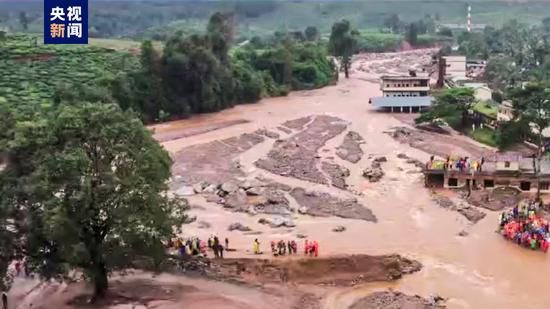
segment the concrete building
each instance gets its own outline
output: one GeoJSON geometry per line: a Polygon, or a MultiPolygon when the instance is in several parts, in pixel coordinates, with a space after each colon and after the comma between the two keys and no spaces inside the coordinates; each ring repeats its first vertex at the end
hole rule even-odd
{"type": "Polygon", "coordinates": [[[430,77],[426,76],[382,76],[380,88],[382,92],[382,96],[373,98],[370,101],[374,106],[381,110],[395,112],[419,112],[430,107],[434,98],[429,96],[430,86],[429,87],[430,77]]]}
{"type": "Polygon", "coordinates": [[[526,192],[536,191],[537,187],[541,187],[541,191],[548,192],[550,187],[550,161],[544,159],[541,164],[541,178],[539,182],[534,172],[534,165],[533,158],[529,157],[524,157],[518,153],[501,153],[489,156],[485,158],[485,162],[480,170],[463,169],[459,170],[454,165],[445,167],[445,163],[441,161],[428,162],[424,171],[425,181],[425,185],[429,187],[457,188],[470,185],[474,187],[491,188],[509,186],[514,187],[526,192]]]}
{"type": "Polygon", "coordinates": [[[474,89],[474,95],[477,101],[487,101],[492,100],[492,91],[488,86],[486,83],[478,83],[467,82],[463,83],[464,88],[465,87],[469,87],[474,89]]]}
{"type": "Polygon", "coordinates": [[[446,77],[455,78],[453,77],[465,78],[466,76],[466,57],[464,56],[444,56],[443,59],[445,59],[446,68],[445,72],[446,77]]]}
{"type": "Polygon", "coordinates": [[[514,110],[512,102],[507,100],[504,100],[499,106],[498,108],[497,121],[502,122],[506,122],[511,120],[514,116],[514,110]]]}

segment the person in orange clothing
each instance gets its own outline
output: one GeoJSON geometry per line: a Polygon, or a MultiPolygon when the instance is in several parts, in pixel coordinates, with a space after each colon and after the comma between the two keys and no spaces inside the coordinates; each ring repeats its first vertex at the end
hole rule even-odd
{"type": "Polygon", "coordinates": [[[319,245],[317,241],[315,241],[314,244],[314,256],[317,257],[318,255],[319,249],[319,245]]]}
{"type": "Polygon", "coordinates": [[[309,254],[309,246],[310,246],[308,241],[306,238],[304,248],[304,254],[307,255],[309,254]]]}

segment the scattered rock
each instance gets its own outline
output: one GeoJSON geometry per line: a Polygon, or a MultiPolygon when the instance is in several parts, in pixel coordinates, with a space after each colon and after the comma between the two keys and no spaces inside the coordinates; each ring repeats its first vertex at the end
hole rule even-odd
{"type": "Polygon", "coordinates": [[[273,228],[282,227],[289,227],[291,228],[296,226],[296,225],[293,220],[289,218],[279,217],[276,217],[272,218],[260,218],[257,223],[268,225],[273,228]]]}
{"type": "Polygon", "coordinates": [[[261,231],[248,231],[250,232],[245,232],[242,234],[247,235],[260,235],[264,233],[261,231]]]}
{"type": "Polygon", "coordinates": [[[399,153],[398,155],[397,153],[397,158],[403,159],[407,159],[409,158],[407,154],[403,153],[399,153]]]}
{"type": "Polygon", "coordinates": [[[278,133],[270,131],[264,128],[263,129],[259,129],[254,132],[256,134],[265,136],[269,138],[276,139],[277,139],[281,136],[278,133]]]}
{"type": "Polygon", "coordinates": [[[463,230],[459,232],[458,235],[458,236],[465,237],[469,235],[469,233],[467,231],[463,230]]]}
{"type": "Polygon", "coordinates": [[[352,198],[348,199],[341,199],[334,197],[327,193],[312,191],[307,191],[302,188],[294,188],[289,194],[297,201],[300,206],[300,212],[309,215],[322,217],[335,216],[345,218],[358,219],[375,222],[378,221],[371,210],[358,203],[357,199],[352,198]]]}
{"type": "Polygon", "coordinates": [[[246,194],[250,196],[257,196],[262,194],[263,193],[263,189],[260,187],[252,187],[246,190],[246,194]]]}
{"type": "Polygon", "coordinates": [[[296,237],[300,239],[304,239],[307,238],[307,235],[301,234],[296,234],[296,237]]]}
{"type": "Polygon", "coordinates": [[[346,135],[341,145],[337,147],[336,154],[342,159],[348,161],[352,163],[356,163],[362,159],[363,153],[362,149],[359,145],[364,143],[364,139],[356,132],[350,130],[346,135]]]}
{"type": "Polygon", "coordinates": [[[383,170],[379,167],[370,167],[372,168],[367,168],[363,170],[363,177],[367,178],[369,181],[370,182],[376,182],[380,180],[384,175],[384,174],[383,170]]]}
{"type": "Polygon", "coordinates": [[[180,196],[191,196],[195,194],[195,192],[192,186],[184,186],[174,191],[175,195],[180,196]]]}
{"type": "Polygon", "coordinates": [[[435,202],[440,206],[444,208],[458,212],[468,219],[471,223],[476,223],[485,217],[486,215],[485,213],[468,204],[462,203],[457,204],[449,198],[445,196],[439,195],[434,195],[431,199],[435,202]]]}
{"type": "Polygon", "coordinates": [[[252,230],[247,226],[242,225],[244,224],[238,223],[233,223],[229,225],[228,230],[230,231],[239,230],[237,231],[247,232],[252,230]]]}
{"type": "Polygon", "coordinates": [[[211,227],[211,224],[205,221],[198,221],[197,224],[198,224],[198,228],[201,229],[207,229],[211,227]]]}
{"type": "Polygon", "coordinates": [[[242,188],[246,190],[251,188],[254,187],[260,187],[264,186],[264,183],[258,179],[254,178],[252,179],[248,179],[241,183],[240,186],[242,188]]]}
{"type": "Polygon", "coordinates": [[[348,187],[345,181],[345,178],[349,177],[350,173],[349,169],[334,163],[322,162],[321,169],[331,178],[331,182],[333,186],[344,190],[348,187]]]}
{"type": "Polygon", "coordinates": [[[334,228],[331,230],[334,232],[344,232],[346,229],[346,227],[342,226],[338,226],[334,228]]]}
{"type": "Polygon", "coordinates": [[[239,189],[239,186],[232,182],[226,182],[221,185],[221,190],[228,194],[235,192],[239,189]]]}
{"type": "Polygon", "coordinates": [[[299,208],[298,211],[300,214],[307,214],[308,210],[308,208],[304,206],[303,206],[299,208]]]}
{"type": "Polygon", "coordinates": [[[387,162],[387,158],[384,156],[378,156],[380,157],[377,157],[372,161],[377,162],[387,162]]]}
{"type": "Polygon", "coordinates": [[[311,120],[313,116],[309,115],[311,116],[302,117],[297,119],[291,120],[289,120],[283,123],[282,126],[292,129],[299,130],[303,130],[305,125],[309,123],[311,120]]]}
{"type": "Polygon", "coordinates": [[[281,126],[278,126],[277,129],[287,134],[289,134],[293,132],[289,129],[281,126]]]}
{"type": "Polygon", "coordinates": [[[231,193],[224,198],[224,202],[223,203],[225,208],[231,208],[237,211],[242,210],[240,211],[245,211],[247,207],[247,196],[244,190],[241,189],[237,191],[232,193],[231,193]]]}
{"type": "Polygon", "coordinates": [[[462,214],[464,216],[471,222],[476,223],[485,217],[486,215],[484,212],[480,211],[473,207],[469,206],[470,207],[459,209],[458,208],[458,212],[462,214]]]}
{"type": "Polygon", "coordinates": [[[317,154],[317,152],[326,142],[342,132],[347,126],[342,119],[325,115],[320,115],[315,117],[311,123],[302,131],[284,140],[275,142],[272,149],[268,153],[266,158],[259,159],[255,163],[256,166],[278,175],[285,176],[289,176],[303,180],[321,184],[327,184],[327,180],[322,173],[317,167],[317,160],[313,159],[317,154]]]}
{"type": "Polygon", "coordinates": [[[427,309],[444,308],[443,299],[439,297],[437,298],[433,297],[429,300],[423,298],[417,295],[410,296],[397,291],[390,290],[386,291],[374,292],[356,302],[349,307],[349,309],[379,309],[383,308],[394,309],[427,309]]]}
{"type": "Polygon", "coordinates": [[[206,193],[215,193],[217,190],[217,186],[212,184],[208,186],[201,192],[206,193]]]}
{"type": "Polygon", "coordinates": [[[198,194],[202,192],[203,190],[203,188],[201,184],[200,183],[196,183],[198,184],[193,185],[193,188],[194,192],[198,194]]]}

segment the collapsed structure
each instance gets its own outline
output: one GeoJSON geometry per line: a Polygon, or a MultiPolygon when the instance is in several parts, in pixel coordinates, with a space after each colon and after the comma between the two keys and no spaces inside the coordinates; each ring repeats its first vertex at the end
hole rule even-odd
{"type": "Polygon", "coordinates": [[[532,157],[524,157],[518,153],[509,152],[493,154],[478,160],[465,159],[461,159],[450,157],[445,160],[432,160],[427,163],[423,171],[425,178],[425,186],[430,187],[457,188],[466,186],[487,188],[506,187],[515,187],[523,191],[536,191],[539,186],[542,191],[548,191],[550,187],[550,161],[546,160],[541,160],[540,173],[538,178],[535,171],[536,160],[532,157]]]}

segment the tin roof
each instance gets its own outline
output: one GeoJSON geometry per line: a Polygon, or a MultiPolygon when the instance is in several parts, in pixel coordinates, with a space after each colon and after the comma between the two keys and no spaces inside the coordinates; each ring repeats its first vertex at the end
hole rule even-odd
{"type": "Polygon", "coordinates": [[[432,105],[433,97],[429,96],[417,97],[376,97],[372,98],[372,104],[376,107],[428,107],[432,105]]]}

